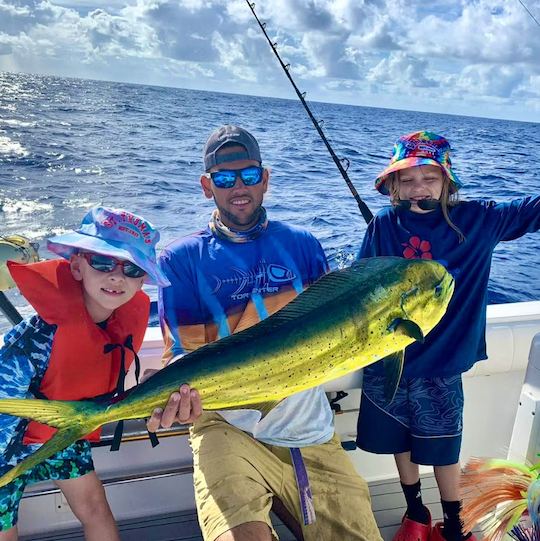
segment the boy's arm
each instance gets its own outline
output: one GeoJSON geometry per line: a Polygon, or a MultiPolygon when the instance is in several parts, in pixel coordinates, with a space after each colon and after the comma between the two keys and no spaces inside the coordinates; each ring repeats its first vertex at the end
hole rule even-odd
{"type": "Polygon", "coordinates": [[[536,195],[514,200],[507,203],[494,203],[489,207],[490,211],[497,216],[496,233],[498,240],[505,241],[516,239],[528,233],[540,230],[540,195],[536,195]]]}

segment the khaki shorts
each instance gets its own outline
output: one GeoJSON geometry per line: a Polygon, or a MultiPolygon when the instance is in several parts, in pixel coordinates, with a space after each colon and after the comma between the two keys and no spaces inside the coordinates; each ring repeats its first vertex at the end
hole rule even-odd
{"type": "Polygon", "coordinates": [[[371,508],[371,503],[367,484],[357,473],[336,436],[325,444],[302,448],[302,454],[308,473],[314,500],[316,523],[306,526],[302,525],[299,500],[294,471],[291,465],[288,448],[265,445],[224,421],[218,414],[205,412],[192,428],[190,438],[194,459],[194,485],[199,520],[205,541],[212,541],[220,535],[236,526],[247,522],[258,521],[268,524],[275,538],[279,539],[272,526],[269,515],[274,495],[278,497],[302,526],[305,541],[382,541],[371,508]]]}

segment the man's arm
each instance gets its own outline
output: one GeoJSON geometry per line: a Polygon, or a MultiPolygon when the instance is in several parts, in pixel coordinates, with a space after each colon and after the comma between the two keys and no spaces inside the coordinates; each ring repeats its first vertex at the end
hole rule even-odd
{"type": "Polygon", "coordinates": [[[190,251],[185,249],[181,251],[163,252],[158,261],[160,267],[172,284],[168,287],[159,289],[158,300],[158,308],[161,328],[165,345],[163,356],[163,361],[165,365],[175,357],[181,356],[202,346],[207,342],[205,324],[206,318],[202,308],[196,280],[196,273],[193,268],[194,263],[190,263],[190,251]]]}
{"type": "Polygon", "coordinates": [[[316,247],[314,251],[314,256],[313,263],[315,270],[316,279],[320,278],[320,277],[329,272],[330,268],[327,260],[326,255],[319,241],[316,239],[316,247]]]}
{"type": "MultiPolygon", "coordinates": [[[[190,283],[188,269],[175,263],[176,259],[173,254],[165,253],[159,260],[159,264],[171,283],[169,287],[160,289],[158,304],[161,327],[165,344],[163,359],[165,365],[175,357],[180,356],[188,352],[182,343],[182,331],[183,315],[188,313],[189,309],[196,312],[199,303],[194,294],[195,285],[190,283]]],[[[188,384],[184,383],[180,387],[178,392],[172,393],[164,409],[156,408],[147,422],[147,428],[150,432],[154,432],[160,427],[169,428],[176,422],[182,424],[188,424],[194,422],[202,413],[202,406],[200,396],[196,389],[191,389],[188,384]]],[[[201,340],[204,340],[204,325],[198,325],[202,335],[201,340]]],[[[188,326],[192,328],[196,326],[188,326]]]]}

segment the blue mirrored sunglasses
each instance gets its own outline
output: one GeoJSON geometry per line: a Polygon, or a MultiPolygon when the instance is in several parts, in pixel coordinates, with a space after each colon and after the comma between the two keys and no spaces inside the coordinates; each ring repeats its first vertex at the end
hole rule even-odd
{"type": "Polygon", "coordinates": [[[210,173],[210,176],[216,187],[221,188],[232,188],[235,184],[238,177],[240,178],[245,186],[253,186],[258,184],[262,181],[264,168],[260,166],[251,166],[242,169],[234,170],[222,170],[210,173]]]}
{"type": "Polygon", "coordinates": [[[83,256],[92,268],[98,271],[106,273],[112,272],[117,266],[121,266],[124,275],[129,278],[140,278],[146,275],[146,271],[129,261],[119,260],[111,256],[85,252],[79,252],[79,255],[83,256]]]}

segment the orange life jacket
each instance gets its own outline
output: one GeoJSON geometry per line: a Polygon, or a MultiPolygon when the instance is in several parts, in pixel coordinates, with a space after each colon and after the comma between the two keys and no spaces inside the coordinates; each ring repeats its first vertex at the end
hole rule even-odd
{"type": "MultiPolygon", "coordinates": [[[[134,353],[140,349],[148,322],[150,302],[148,296],[140,291],[128,302],[115,310],[107,322],[105,329],[100,328],[91,318],[85,306],[81,282],[74,280],[68,262],[64,260],[52,260],[31,264],[8,263],[9,270],[22,294],[46,323],[57,325],[48,366],[39,386],[39,394],[51,400],[76,400],[98,396],[115,390],[120,377],[125,377],[120,372],[123,353],[125,372],[134,360],[134,353]],[[133,351],[128,348],[131,343],[133,351]]],[[[24,444],[45,442],[50,439],[57,429],[32,421],[28,425],[23,441],[24,444]]],[[[99,441],[100,433],[99,428],[84,438],[92,441],[99,441]]]]}

